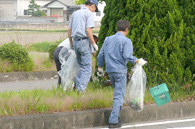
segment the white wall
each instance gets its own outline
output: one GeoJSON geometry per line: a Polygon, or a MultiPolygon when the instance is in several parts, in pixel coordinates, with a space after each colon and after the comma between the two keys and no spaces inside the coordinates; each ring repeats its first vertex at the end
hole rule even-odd
{"type": "Polygon", "coordinates": [[[102,18],[104,15],[103,11],[105,6],[106,6],[106,3],[104,2],[101,3],[100,4],[99,2],[98,7],[99,12],[100,10],[101,16],[96,16],[96,13],[94,13],[94,21],[96,22],[100,22],[102,18]]]}
{"type": "MultiPolygon", "coordinates": [[[[30,0],[18,0],[18,16],[24,16],[24,10],[28,10],[28,5],[30,4],[30,0]]],[[[43,6],[48,3],[50,2],[48,1],[43,1],[45,0],[41,1],[37,1],[35,0],[35,3],[38,5],[43,6]]]]}
{"type": "Polygon", "coordinates": [[[63,10],[67,10],[67,6],[66,6],[63,4],[59,2],[54,2],[47,7],[49,8],[63,8],[63,10]]]}
{"type": "Polygon", "coordinates": [[[16,19],[16,18],[17,12],[16,14],[17,6],[17,1],[15,0],[0,0],[0,19],[7,20],[11,20],[16,19]]]}

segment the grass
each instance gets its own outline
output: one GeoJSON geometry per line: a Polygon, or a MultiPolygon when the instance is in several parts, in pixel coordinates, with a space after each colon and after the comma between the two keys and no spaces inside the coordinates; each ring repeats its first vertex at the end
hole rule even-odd
{"type": "Polygon", "coordinates": [[[50,61],[49,58],[49,54],[44,52],[29,52],[29,55],[31,59],[32,59],[34,63],[34,67],[32,71],[45,71],[56,70],[56,68],[55,63],[50,61]]]}
{"type": "Polygon", "coordinates": [[[54,42],[49,42],[45,41],[45,42],[38,43],[34,43],[26,44],[25,47],[26,47],[28,51],[44,52],[48,52],[50,45],[54,42]]]}
{"type": "MultiPolygon", "coordinates": [[[[102,84],[89,82],[89,84],[87,88],[87,92],[86,92],[83,97],[82,95],[77,95],[77,91],[64,91],[60,89],[55,88],[46,90],[40,89],[29,90],[19,91],[12,91],[0,92],[0,116],[19,116],[23,115],[40,114],[52,113],[61,112],[67,112],[81,110],[92,109],[111,108],[112,106],[112,102],[114,90],[112,87],[103,87],[100,85],[102,84]]],[[[172,102],[192,101],[195,97],[195,91],[194,91],[189,95],[186,90],[181,90],[178,92],[170,92],[170,97],[171,95],[172,102]]],[[[151,104],[155,103],[149,92],[148,88],[146,88],[144,100],[145,105],[151,104]]],[[[126,105],[124,104],[124,106],[128,106],[126,105]]]]}
{"type": "MultiPolygon", "coordinates": [[[[112,101],[113,89],[109,87],[108,88],[98,89],[88,88],[88,89],[84,97],[80,95],[78,96],[76,91],[68,91],[66,92],[60,89],[52,88],[54,89],[48,90],[37,89],[31,90],[19,91],[17,92],[13,91],[1,92],[0,95],[0,116],[13,116],[26,115],[33,114],[46,113],[63,112],[81,110],[89,109],[106,108],[110,108],[112,105],[112,101]]],[[[89,83],[89,87],[93,87],[94,83],[89,83]]]]}
{"type": "Polygon", "coordinates": [[[0,59],[0,72],[4,73],[7,72],[12,72],[14,68],[13,67],[12,63],[8,62],[10,61],[0,59]]]}

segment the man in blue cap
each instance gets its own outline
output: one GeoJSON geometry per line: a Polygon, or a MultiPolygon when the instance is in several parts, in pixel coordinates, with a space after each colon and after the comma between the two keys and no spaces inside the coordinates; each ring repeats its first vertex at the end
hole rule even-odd
{"type": "Polygon", "coordinates": [[[94,16],[93,12],[98,12],[98,1],[96,0],[87,0],[86,4],[84,5],[86,6],[81,9],[76,11],[72,14],[71,20],[68,31],[68,35],[70,43],[72,49],[74,49],[77,57],[77,62],[79,66],[77,73],[76,81],[77,93],[84,93],[90,79],[92,71],[92,59],[91,52],[92,46],[97,52],[98,48],[93,38],[92,29],[93,27],[94,29],[94,16]]]}
{"type": "Polygon", "coordinates": [[[113,104],[113,109],[110,115],[109,120],[109,128],[118,128],[122,126],[122,124],[120,120],[120,112],[123,106],[124,97],[127,78],[126,80],[127,69],[126,64],[128,60],[131,64],[137,63],[142,66],[147,62],[142,59],[138,59],[132,55],[133,53],[133,48],[132,43],[130,39],[126,37],[130,26],[129,22],[125,20],[119,20],[117,24],[117,33],[111,36],[107,37],[106,38],[100,51],[97,58],[98,66],[98,73],[96,73],[100,76],[104,76],[104,72],[102,68],[104,64],[105,61],[106,65],[106,71],[108,74],[114,89],[113,104]]]}

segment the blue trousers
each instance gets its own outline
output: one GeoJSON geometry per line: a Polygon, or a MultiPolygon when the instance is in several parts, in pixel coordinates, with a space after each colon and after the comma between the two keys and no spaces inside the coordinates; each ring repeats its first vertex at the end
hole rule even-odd
{"type": "Polygon", "coordinates": [[[77,91],[85,91],[85,89],[86,89],[92,73],[92,60],[91,51],[91,47],[89,39],[83,39],[85,40],[75,41],[74,39],[74,47],[77,58],[77,62],[79,66],[77,73],[76,79],[76,83],[77,91]]]}
{"type": "MultiPolygon", "coordinates": [[[[54,59],[56,66],[57,72],[61,70],[61,66],[62,64],[60,62],[59,58],[59,54],[61,50],[63,47],[61,46],[62,47],[57,47],[55,51],[54,52],[54,59]]],[[[58,79],[58,84],[61,85],[61,78],[58,74],[59,78],[58,79]]]]}
{"type": "Polygon", "coordinates": [[[109,119],[109,123],[118,123],[118,117],[120,117],[120,112],[123,106],[125,92],[127,79],[126,77],[126,73],[108,73],[110,79],[113,87],[114,88],[113,103],[113,109],[110,115],[109,119]]]}

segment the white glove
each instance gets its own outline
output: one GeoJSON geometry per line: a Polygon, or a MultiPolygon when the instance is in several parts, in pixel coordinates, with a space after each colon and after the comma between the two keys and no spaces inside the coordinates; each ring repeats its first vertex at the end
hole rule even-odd
{"type": "Polygon", "coordinates": [[[104,73],[103,68],[98,67],[97,75],[100,77],[103,77],[104,75],[104,73]]]}
{"type": "Polygon", "coordinates": [[[97,47],[96,43],[94,43],[92,44],[95,50],[98,51],[98,45],[97,47]]]}
{"type": "Polygon", "coordinates": [[[148,61],[146,61],[141,58],[140,58],[138,63],[137,64],[141,66],[145,65],[147,62],[148,61]]]}
{"type": "Polygon", "coordinates": [[[70,43],[70,49],[74,50],[74,46],[73,43],[70,43]]]}

